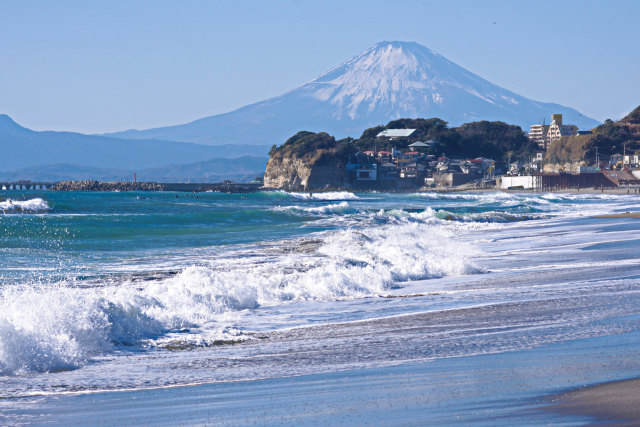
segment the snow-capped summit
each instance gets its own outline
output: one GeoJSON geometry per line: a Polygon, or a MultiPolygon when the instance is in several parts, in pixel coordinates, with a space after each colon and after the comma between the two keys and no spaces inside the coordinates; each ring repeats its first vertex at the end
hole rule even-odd
{"type": "MultiPolygon", "coordinates": [[[[381,42],[335,69],[328,72],[306,84],[301,88],[320,101],[327,102],[335,107],[334,114],[336,118],[348,117],[355,120],[378,111],[396,118],[403,115],[413,117],[427,112],[440,111],[450,105],[455,98],[470,97],[470,101],[480,100],[491,105],[505,104],[518,106],[517,95],[496,86],[456,65],[434,51],[416,43],[400,42],[381,42]]],[[[473,118],[478,113],[459,111],[459,105],[452,108],[467,117],[473,118]]]]}
{"type": "Polygon", "coordinates": [[[299,130],[326,131],[338,137],[350,136],[357,137],[364,129],[399,118],[438,117],[454,125],[480,120],[497,120],[520,125],[525,131],[531,125],[555,113],[562,113],[567,123],[575,124],[582,128],[591,128],[599,124],[575,110],[558,105],[533,101],[493,84],[455,64],[436,52],[417,43],[393,41],[379,43],[309,82],[281,96],[244,107],[226,114],[208,117],[183,125],[140,131],[127,131],[112,135],[133,138],[153,138],[213,144],[232,143],[248,143],[279,144],[299,130]]]}

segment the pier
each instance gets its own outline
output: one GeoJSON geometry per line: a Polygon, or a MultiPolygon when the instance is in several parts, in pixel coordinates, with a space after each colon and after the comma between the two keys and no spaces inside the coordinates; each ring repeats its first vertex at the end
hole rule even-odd
{"type": "Polygon", "coordinates": [[[61,181],[50,187],[48,189],[55,191],[160,191],[183,192],[203,192],[210,191],[230,193],[245,193],[259,191],[262,187],[262,182],[240,183],[234,183],[229,181],[225,181],[221,183],[167,183],[145,182],[102,182],[94,180],[84,180],[82,181],[61,181]]]}
{"type": "Polygon", "coordinates": [[[21,181],[16,181],[14,182],[0,182],[0,190],[45,190],[49,189],[55,185],[55,182],[43,182],[21,181]]]}
{"type": "Polygon", "coordinates": [[[242,193],[258,191],[262,188],[263,184],[261,183],[239,183],[225,182],[223,183],[160,183],[164,191],[189,192],[201,192],[212,191],[234,193],[242,193]]]}
{"type": "Polygon", "coordinates": [[[28,181],[0,182],[0,191],[15,190],[43,190],[66,191],[162,191],[185,192],[198,192],[213,191],[233,193],[242,193],[258,191],[262,188],[262,183],[235,183],[226,181],[222,183],[166,183],[144,182],[102,182],[89,180],[81,181],[42,182],[28,181]]]}

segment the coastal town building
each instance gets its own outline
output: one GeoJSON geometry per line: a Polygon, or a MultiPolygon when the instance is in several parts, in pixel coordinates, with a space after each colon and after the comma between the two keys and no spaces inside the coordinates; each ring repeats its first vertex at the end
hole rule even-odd
{"type": "Polygon", "coordinates": [[[401,154],[396,158],[398,166],[404,166],[410,163],[415,163],[420,156],[420,153],[415,151],[409,151],[411,152],[406,152],[401,154]]]}
{"type": "Polygon", "coordinates": [[[409,146],[409,151],[394,149],[390,152],[369,150],[352,154],[347,165],[347,171],[353,184],[363,188],[411,188],[424,185],[451,186],[467,184],[471,182],[484,182],[493,180],[495,169],[495,161],[487,158],[449,158],[444,155],[437,157],[433,154],[422,153],[414,150],[422,148],[433,148],[433,143],[423,144],[413,144],[409,146]]]}
{"type": "Polygon", "coordinates": [[[528,137],[532,141],[538,144],[538,146],[546,150],[548,145],[549,141],[548,137],[549,125],[541,124],[531,125],[528,137]]]}
{"type": "Polygon", "coordinates": [[[560,139],[561,137],[568,136],[573,136],[578,134],[578,126],[567,124],[563,124],[562,114],[552,114],[552,121],[550,125],[542,124],[531,125],[529,133],[529,139],[538,144],[541,149],[546,150],[549,144],[560,139]]]}
{"type": "Polygon", "coordinates": [[[385,129],[376,135],[377,138],[385,137],[391,140],[409,137],[417,129],[385,129]]]}
{"type": "Polygon", "coordinates": [[[381,163],[384,163],[391,162],[393,157],[393,153],[386,151],[379,151],[377,154],[378,158],[381,163]]]}
{"type": "Polygon", "coordinates": [[[432,145],[421,141],[417,141],[409,145],[409,148],[411,148],[415,150],[422,149],[429,149],[433,146],[432,145]]]}
{"type": "Polygon", "coordinates": [[[563,124],[562,118],[562,114],[555,114],[551,116],[553,119],[549,127],[548,133],[548,137],[551,142],[558,140],[562,137],[567,136],[572,136],[577,135],[578,131],[578,127],[574,125],[563,124]]]}

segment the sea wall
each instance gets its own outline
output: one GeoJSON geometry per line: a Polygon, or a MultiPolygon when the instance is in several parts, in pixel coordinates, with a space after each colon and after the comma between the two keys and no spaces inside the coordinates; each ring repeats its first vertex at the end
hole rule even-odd
{"type": "Polygon", "coordinates": [[[85,180],[83,181],[62,181],[55,184],[51,189],[54,191],[101,191],[105,192],[114,191],[166,191],[189,192],[200,192],[211,191],[225,193],[248,193],[258,191],[262,188],[262,184],[258,183],[234,183],[230,182],[218,183],[166,183],[144,182],[101,182],[93,180],[85,180]]]}
{"type": "Polygon", "coordinates": [[[54,191],[161,191],[164,189],[160,184],[151,182],[101,182],[94,180],[83,180],[81,181],[61,181],[56,184],[50,189],[54,191]]]}

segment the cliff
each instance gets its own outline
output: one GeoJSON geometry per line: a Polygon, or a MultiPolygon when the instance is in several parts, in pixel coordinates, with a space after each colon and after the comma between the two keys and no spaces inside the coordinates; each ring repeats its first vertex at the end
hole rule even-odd
{"type": "Polygon", "coordinates": [[[343,188],[349,186],[346,165],[348,157],[348,150],[345,143],[334,138],[325,133],[299,132],[278,148],[272,148],[264,177],[264,187],[269,188],[277,188],[298,191],[306,191],[330,188],[343,188]]]}
{"type": "Polygon", "coordinates": [[[267,166],[264,178],[264,186],[268,188],[274,188],[285,189],[295,191],[305,191],[330,188],[342,188],[348,185],[345,169],[329,166],[320,166],[295,157],[291,158],[283,158],[279,157],[270,159],[267,166]]]}

